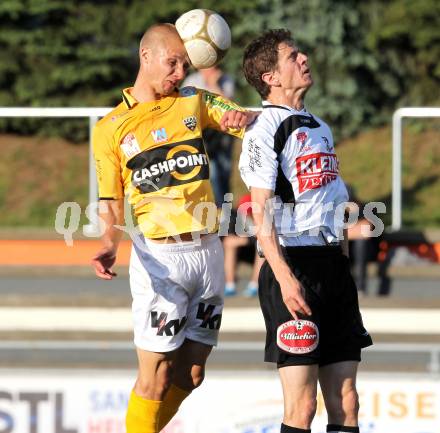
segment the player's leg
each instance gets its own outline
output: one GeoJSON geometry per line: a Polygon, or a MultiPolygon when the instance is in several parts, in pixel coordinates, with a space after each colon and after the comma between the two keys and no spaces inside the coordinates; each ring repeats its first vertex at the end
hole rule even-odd
{"type": "Polygon", "coordinates": [[[238,248],[247,245],[249,241],[247,237],[241,237],[234,235],[229,235],[224,238],[223,242],[224,254],[225,282],[225,296],[231,296],[236,294],[236,284],[235,279],[237,263],[237,258],[238,248]]]}
{"type": "Polygon", "coordinates": [[[356,386],[356,378],[358,363],[357,361],[345,361],[327,365],[319,368],[319,380],[328,416],[328,426],[327,431],[333,433],[348,432],[359,433],[358,424],[359,401],[356,386]]]}
{"type": "Polygon", "coordinates": [[[185,337],[184,331],[187,317],[188,296],[186,290],[186,281],[185,264],[181,262],[181,257],[164,244],[153,245],[146,240],[142,249],[136,244],[131,256],[130,269],[130,283],[133,301],[134,342],[137,348],[139,367],[138,377],[129,401],[126,420],[127,433],[158,433],[159,415],[163,400],[171,384],[176,350],[184,343],[185,337]]]}
{"type": "Polygon", "coordinates": [[[222,245],[217,235],[210,235],[201,238],[201,244],[192,251],[185,254],[192,265],[190,273],[193,277],[192,287],[196,288],[191,294],[187,311],[188,319],[184,330],[185,340],[176,352],[174,368],[173,384],[164,400],[160,414],[160,425],[161,429],[173,417],[181,403],[193,389],[201,384],[204,378],[205,364],[213,346],[217,343],[223,308],[224,273],[223,264],[223,252],[222,245]]]}
{"type": "Polygon", "coordinates": [[[315,265],[315,269],[320,268],[305,253],[303,248],[288,250],[288,262],[294,273],[298,275],[304,290],[307,303],[311,306],[313,315],[304,319],[294,320],[284,304],[280,287],[268,262],[263,263],[260,271],[259,282],[259,297],[266,327],[265,361],[277,364],[282,385],[284,398],[284,413],[283,422],[280,429],[281,433],[310,433],[310,427],[316,411],[316,401],[320,348],[320,312],[319,305],[314,294],[315,287],[310,279],[304,279],[309,267],[315,265]]]}
{"type": "Polygon", "coordinates": [[[281,428],[281,433],[310,432],[310,427],[316,411],[316,402],[318,371],[318,364],[313,365],[306,365],[288,366],[279,368],[279,373],[282,385],[284,400],[284,411],[283,424],[281,428]]]}
{"type": "Polygon", "coordinates": [[[361,358],[361,349],[372,344],[371,338],[363,325],[358,303],[356,286],[350,273],[349,261],[344,255],[334,257],[333,264],[335,271],[333,277],[329,282],[329,292],[332,296],[327,299],[327,308],[322,327],[322,339],[325,343],[322,347],[319,378],[328,415],[328,432],[358,432],[358,422],[359,402],[356,387],[356,377],[358,365],[361,358]]]}
{"type": "Polygon", "coordinates": [[[127,433],[156,433],[160,431],[159,426],[159,414],[163,400],[171,384],[174,352],[164,353],[157,353],[147,351],[137,348],[138,363],[139,367],[138,372],[138,376],[130,396],[126,418],[126,427],[127,433]]]}
{"type": "Polygon", "coordinates": [[[177,350],[173,372],[173,378],[171,386],[164,399],[159,416],[159,432],[173,418],[184,399],[196,388],[203,382],[205,374],[205,367],[206,361],[212,349],[212,346],[193,341],[187,339],[181,347],[177,350]]]}

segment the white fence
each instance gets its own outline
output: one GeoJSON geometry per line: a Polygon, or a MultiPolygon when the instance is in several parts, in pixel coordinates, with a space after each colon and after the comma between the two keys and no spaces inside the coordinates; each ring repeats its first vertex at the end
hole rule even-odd
{"type": "MultiPolygon", "coordinates": [[[[393,129],[392,150],[392,228],[395,232],[401,229],[402,221],[402,185],[401,176],[402,154],[402,118],[407,117],[440,117],[440,107],[407,107],[399,109],[394,113],[392,123],[393,129]]],[[[52,118],[89,118],[89,126],[90,138],[92,129],[99,118],[107,114],[112,109],[108,107],[82,108],[34,108],[18,107],[12,108],[0,107],[0,117],[29,117],[52,118]]],[[[98,195],[95,170],[92,155],[91,146],[89,146],[89,203],[97,201],[98,195]]],[[[89,230],[93,231],[97,220],[93,221],[89,230]]]]}
{"type": "Polygon", "coordinates": [[[392,122],[392,146],[393,146],[392,161],[392,230],[397,231],[401,229],[402,221],[402,183],[401,179],[402,163],[402,119],[405,117],[409,118],[412,117],[419,118],[440,117],[440,107],[404,107],[395,111],[392,122]]]}
{"type": "MultiPolygon", "coordinates": [[[[5,117],[40,118],[89,118],[89,203],[97,202],[98,198],[97,180],[93,158],[91,142],[92,131],[99,118],[104,116],[113,109],[110,107],[79,108],[38,108],[16,107],[12,108],[0,107],[0,117],[5,117]]],[[[91,219],[91,224],[83,229],[90,234],[96,232],[97,222],[97,215],[90,215],[91,219]]]]}

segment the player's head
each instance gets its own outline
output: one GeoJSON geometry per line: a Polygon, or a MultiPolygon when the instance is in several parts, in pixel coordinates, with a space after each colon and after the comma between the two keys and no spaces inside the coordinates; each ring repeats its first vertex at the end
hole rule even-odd
{"type": "Polygon", "coordinates": [[[159,96],[169,95],[179,84],[185,76],[190,64],[187,54],[182,41],[173,24],[155,24],[146,31],[141,40],[139,49],[140,67],[140,72],[143,78],[154,91],[159,96]]]}
{"type": "Polygon", "coordinates": [[[263,99],[267,98],[273,90],[277,88],[289,91],[303,90],[306,91],[313,83],[308,64],[308,59],[306,55],[298,50],[294,42],[290,31],[283,29],[277,29],[275,30],[269,30],[259,37],[255,39],[246,47],[243,58],[243,66],[244,74],[247,80],[257,91],[263,99]]]}

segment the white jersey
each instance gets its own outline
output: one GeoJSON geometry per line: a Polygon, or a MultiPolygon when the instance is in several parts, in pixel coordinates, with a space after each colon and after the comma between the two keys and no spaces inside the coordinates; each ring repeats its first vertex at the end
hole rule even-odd
{"type": "Polygon", "coordinates": [[[241,176],[248,188],[255,187],[273,190],[275,197],[274,205],[275,209],[274,221],[281,245],[287,246],[310,245],[321,245],[338,241],[342,232],[345,203],[348,199],[347,189],[339,175],[339,163],[335,153],[332,134],[328,125],[320,119],[304,110],[298,111],[286,106],[275,106],[263,101],[263,112],[245,133],[239,165],[241,176]]]}

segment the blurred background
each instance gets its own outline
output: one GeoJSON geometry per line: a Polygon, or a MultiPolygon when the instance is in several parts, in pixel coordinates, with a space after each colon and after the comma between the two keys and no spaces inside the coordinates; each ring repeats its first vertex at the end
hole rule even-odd
{"type": "MultiPolygon", "coordinates": [[[[378,214],[386,229],[381,237],[366,241],[353,226],[351,236],[353,271],[357,281],[364,320],[376,344],[366,351],[360,369],[361,421],[362,433],[440,433],[440,119],[436,117],[405,117],[402,126],[402,225],[392,230],[392,116],[401,107],[440,107],[440,3],[436,0],[328,0],[204,1],[94,0],[0,0],[0,107],[113,107],[121,101],[121,89],[133,84],[138,69],[138,41],[147,27],[156,22],[174,22],[183,12],[201,7],[219,12],[231,26],[233,45],[219,67],[234,83],[234,100],[247,107],[259,106],[257,94],[246,84],[241,71],[242,50],[250,40],[268,28],[289,27],[300,49],[308,54],[315,83],[305,100],[308,109],[328,122],[335,136],[342,176],[350,187],[351,198],[363,208],[370,201],[385,203],[386,212],[378,214]]],[[[118,258],[118,278],[108,283],[95,279],[89,263],[100,242],[83,229],[89,222],[85,212],[90,200],[89,157],[89,118],[42,118],[2,115],[0,125],[0,433],[124,433],[124,411],[136,366],[131,334],[130,297],[127,275],[130,240],[124,239],[118,258]],[[55,229],[57,211],[63,202],[77,202],[78,222],[70,209],[59,215],[61,222],[74,233],[70,247],[66,244],[63,229],[55,229]]],[[[236,245],[237,261],[232,261],[234,290],[226,301],[221,342],[210,358],[207,382],[186,401],[176,419],[167,427],[167,433],[264,433],[277,433],[283,405],[276,372],[263,362],[264,326],[252,287],[254,254],[253,245],[236,245]]],[[[241,143],[235,142],[227,149],[231,169],[227,187],[237,208],[246,192],[236,168],[241,143]]],[[[313,432],[325,432],[326,415],[321,401],[313,432]]]]}

